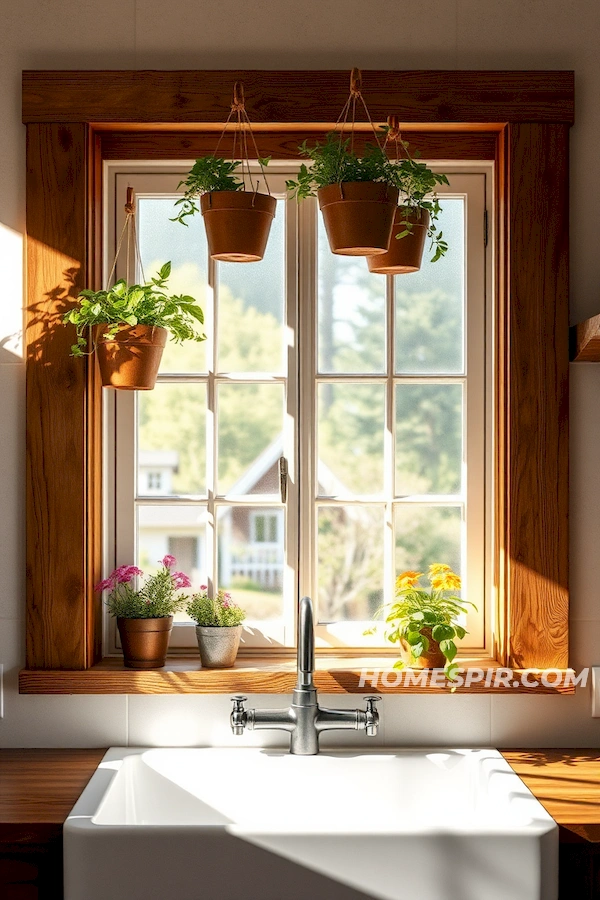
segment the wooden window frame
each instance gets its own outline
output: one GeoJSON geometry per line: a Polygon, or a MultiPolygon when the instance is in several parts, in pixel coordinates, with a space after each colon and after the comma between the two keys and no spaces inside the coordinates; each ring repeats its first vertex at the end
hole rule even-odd
{"type": "MultiPolygon", "coordinates": [[[[101,567],[102,403],[95,362],[70,358],[71,329],[62,326],[61,315],[83,287],[100,287],[102,269],[102,163],[104,159],[188,159],[212,149],[236,79],[244,81],[247,103],[273,157],[291,158],[300,139],[323,134],[334,123],[349,91],[347,71],[85,71],[23,72],[23,120],[27,127],[27,494],[27,667],[19,684],[23,692],[121,692],[144,691],[289,690],[288,674],[276,678],[265,667],[256,682],[242,678],[242,670],[227,680],[200,671],[192,680],[181,661],[164,672],[141,676],[101,661],[101,601],[92,591],[101,567]]],[[[497,644],[491,664],[533,669],[568,668],[568,146],[574,108],[573,72],[373,71],[363,73],[371,114],[377,122],[396,112],[407,135],[429,159],[495,159],[496,222],[496,447],[495,451],[497,644]]],[[[322,689],[362,690],[353,670],[323,667],[322,689]]]]}

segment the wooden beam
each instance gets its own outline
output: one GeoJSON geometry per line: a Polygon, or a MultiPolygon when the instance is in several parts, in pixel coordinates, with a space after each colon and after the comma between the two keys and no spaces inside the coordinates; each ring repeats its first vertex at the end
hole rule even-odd
{"type": "Polygon", "coordinates": [[[73,328],[62,325],[62,316],[86,282],[87,224],[88,127],[83,124],[29,125],[27,137],[27,259],[28,269],[26,325],[27,347],[27,478],[26,497],[27,540],[27,665],[54,668],[81,668],[88,665],[88,619],[86,606],[88,501],[86,464],[88,411],[88,361],[70,357],[73,328]]]}
{"type": "MultiPolygon", "coordinates": [[[[193,159],[214,152],[217,139],[214,131],[206,132],[122,131],[118,130],[106,133],[96,132],[101,142],[103,160],[162,160],[193,159]]],[[[423,160],[469,160],[494,159],[498,132],[477,132],[473,133],[417,131],[403,133],[403,137],[408,140],[410,150],[418,149],[423,160]]],[[[260,154],[276,159],[298,159],[298,145],[306,139],[310,144],[318,140],[323,141],[323,131],[310,130],[307,126],[307,130],[257,132],[257,141],[260,154]]],[[[355,147],[359,152],[366,143],[374,141],[372,133],[361,132],[355,136],[355,147]]],[[[226,139],[222,142],[221,149],[225,156],[232,151],[232,141],[226,139]]]]}
{"type": "Polygon", "coordinates": [[[508,127],[508,236],[506,281],[508,294],[507,380],[504,395],[508,467],[505,495],[506,512],[505,559],[508,569],[509,665],[565,668],[568,656],[568,266],[568,128],[563,125],[522,124],[508,127]]]}
{"type": "MultiPolygon", "coordinates": [[[[301,71],[219,70],[200,71],[24,71],[23,76],[23,122],[91,122],[222,123],[230,107],[233,85],[238,79],[244,82],[247,108],[252,121],[268,123],[336,122],[349,93],[349,70],[301,71]]],[[[389,114],[396,114],[401,122],[476,123],[524,122],[560,122],[572,124],[574,113],[573,95],[574,73],[569,71],[396,71],[364,70],[363,91],[374,121],[385,122],[389,114]]]]}
{"type": "Polygon", "coordinates": [[[572,361],[596,362],[600,362],[600,313],[570,328],[570,357],[572,361]]]}

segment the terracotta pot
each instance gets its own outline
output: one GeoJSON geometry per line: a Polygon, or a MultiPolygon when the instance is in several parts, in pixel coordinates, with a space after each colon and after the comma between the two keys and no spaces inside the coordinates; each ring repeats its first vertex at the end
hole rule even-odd
{"type": "Polygon", "coordinates": [[[370,182],[343,182],[322,187],[318,192],[318,199],[331,249],[334,254],[356,256],[367,256],[386,253],[390,242],[394,217],[397,206],[398,190],[384,183],[370,182]]]}
{"type": "Polygon", "coordinates": [[[401,651],[401,657],[406,666],[414,668],[444,668],[446,664],[446,658],[441,651],[438,642],[432,638],[432,633],[431,628],[427,627],[422,629],[422,633],[429,639],[429,649],[426,653],[413,662],[410,645],[402,638],[400,639],[401,651]]]}
{"type": "Polygon", "coordinates": [[[402,274],[415,272],[420,269],[430,217],[428,210],[420,210],[420,213],[405,207],[399,206],[396,212],[389,248],[386,253],[368,257],[368,268],[371,273],[386,274],[402,274]],[[395,236],[405,230],[404,221],[412,223],[413,227],[410,233],[399,239],[395,236]]]}
{"type": "Polygon", "coordinates": [[[242,191],[220,191],[203,194],[200,199],[201,212],[204,218],[210,254],[213,259],[231,262],[250,262],[262,260],[265,252],[271,226],[276,210],[276,199],[266,194],[242,191]]]}
{"type": "Polygon", "coordinates": [[[168,331],[164,328],[139,324],[135,326],[122,326],[112,339],[106,340],[102,336],[109,326],[100,326],[95,335],[96,350],[103,386],[123,390],[150,390],[154,387],[168,331]]]}
{"type": "Polygon", "coordinates": [[[196,632],[201,660],[201,665],[210,668],[227,668],[233,666],[237,655],[243,626],[238,625],[234,626],[196,626],[196,632]]]}
{"type": "Polygon", "coordinates": [[[121,639],[125,667],[136,669],[147,669],[160,668],[164,666],[173,622],[173,616],[166,617],[133,619],[117,617],[117,625],[121,639]]]}

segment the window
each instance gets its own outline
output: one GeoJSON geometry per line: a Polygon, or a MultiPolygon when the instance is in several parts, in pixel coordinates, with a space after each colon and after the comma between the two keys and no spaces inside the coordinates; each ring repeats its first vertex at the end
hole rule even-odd
{"type": "MultiPolygon", "coordinates": [[[[470,633],[463,649],[481,652],[490,642],[489,586],[490,528],[489,426],[491,418],[485,350],[490,307],[483,218],[490,189],[491,164],[445,167],[451,181],[442,198],[442,226],[451,247],[446,258],[433,266],[426,257],[420,273],[395,278],[369,274],[364,260],[331,255],[316,201],[287,201],[284,184],[293,167],[275,162],[271,178],[279,203],[264,261],[246,265],[210,262],[201,216],[194,216],[187,229],[170,221],[183,167],[108,169],[117,220],[108,223],[111,235],[119,234],[126,187],[135,187],[142,265],[147,276],[168,259],[173,262],[172,287],[198,297],[205,311],[208,340],[201,344],[167,345],[155,391],[136,395],[106,391],[115,464],[106,502],[116,510],[114,533],[107,535],[107,566],[132,559],[149,571],[170,551],[195,582],[230,589],[249,614],[245,647],[293,647],[295,638],[295,598],[306,593],[316,600],[318,648],[385,647],[382,629],[369,638],[363,635],[379,605],[392,599],[395,574],[409,567],[423,572],[431,561],[446,561],[463,575],[466,594],[478,607],[466,624],[470,633]],[[280,497],[279,458],[288,461],[287,503],[280,497]]],[[[172,641],[174,648],[194,645],[194,634],[182,615],[172,641]]]]}

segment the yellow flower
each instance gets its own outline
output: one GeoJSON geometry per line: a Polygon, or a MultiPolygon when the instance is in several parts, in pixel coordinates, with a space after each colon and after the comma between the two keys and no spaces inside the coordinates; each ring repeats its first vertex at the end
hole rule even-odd
{"type": "Polygon", "coordinates": [[[434,589],[442,591],[451,590],[460,590],[461,586],[461,577],[450,571],[446,573],[438,575],[433,575],[431,578],[431,584],[434,589]]]}
{"type": "Polygon", "coordinates": [[[429,575],[439,575],[447,572],[451,572],[451,568],[445,564],[436,563],[429,566],[429,575]]]}
{"type": "Polygon", "coordinates": [[[408,570],[397,576],[396,583],[396,588],[399,590],[409,587],[414,587],[417,585],[420,578],[424,574],[414,571],[408,570]]]}

